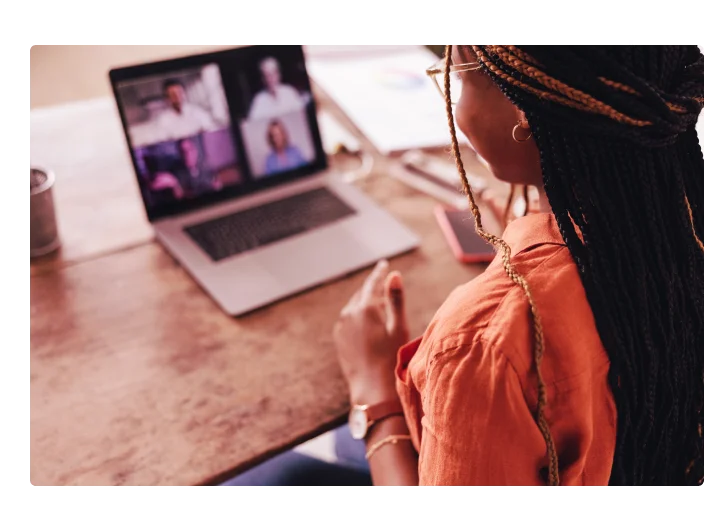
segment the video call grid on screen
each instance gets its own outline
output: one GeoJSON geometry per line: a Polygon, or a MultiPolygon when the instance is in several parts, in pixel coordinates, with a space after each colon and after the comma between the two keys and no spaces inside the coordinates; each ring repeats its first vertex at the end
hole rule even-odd
{"type": "Polygon", "coordinates": [[[326,168],[327,164],[317,124],[316,111],[301,46],[254,46],[114,70],[109,73],[148,216],[153,220],[313,174],[326,168]]]}

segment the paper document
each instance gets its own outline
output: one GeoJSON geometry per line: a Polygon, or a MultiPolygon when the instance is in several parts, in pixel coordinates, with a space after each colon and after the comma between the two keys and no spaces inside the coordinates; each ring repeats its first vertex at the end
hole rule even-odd
{"type": "Polygon", "coordinates": [[[387,53],[352,55],[341,54],[337,56],[309,56],[307,67],[312,78],[340,107],[382,154],[411,149],[443,146],[449,144],[449,134],[444,103],[434,83],[424,72],[439,58],[426,48],[413,46],[406,49],[395,49],[387,53]]]}

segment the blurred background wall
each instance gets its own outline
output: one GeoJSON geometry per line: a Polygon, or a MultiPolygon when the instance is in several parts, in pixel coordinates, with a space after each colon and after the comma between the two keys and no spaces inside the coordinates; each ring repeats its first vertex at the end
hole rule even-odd
{"type": "MultiPolygon", "coordinates": [[[[111,68],[144,62],[160,60],[217,50],[238,45],[238,41],[202,40],[193,42],[181,41],[70,42],[48,42],[31,44],[29,48],[29,78],[30,108],[35,108],[111,95],[110,83],[108,79],[108,72],[111,68]]],[[[444,46],[440,44],[428,44],[429,49],[441,56],[444,46]]]]}
{"type": "Polygon", "coordinates": [[[30,49],[30,107],[35,108],[102,96],[111,95],[111,90],[107,73],[111,68],[149,61],[156,61],[196,53],[228,48],[232,46],[179,45],[173,46],[53,46],[37,45],[30,49]]]}

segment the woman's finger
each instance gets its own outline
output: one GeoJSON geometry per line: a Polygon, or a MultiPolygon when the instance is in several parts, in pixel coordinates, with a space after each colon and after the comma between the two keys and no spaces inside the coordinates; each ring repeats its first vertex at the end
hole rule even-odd
{"type": "Polygon", "coordinates": [[[341,315],[344,315],[352,311],[357,305],[361,296],[361,288],[355,292],[341,311],[341,315]]]}
{"type": "Polygon", "coordinates": [[[385,259],[378,262],[376,266],[367,278],[364,283],[361,290],[361,296],[360,301],[365,304],[372,302],[373,297],[377,296],[379,297],[383,296],[384,290],[383,288],[385,279],[388,273],[389,262],[385,259]]]}
{"type": "Polygon", "coordinates": [[[385,295],[387,318],[387,329],[390,334],[397,334],[398,332],[407,333],[407,323],[405,311],[405,292],[400,272],[394,271],[387,276],[384,287],[385,295]]]}

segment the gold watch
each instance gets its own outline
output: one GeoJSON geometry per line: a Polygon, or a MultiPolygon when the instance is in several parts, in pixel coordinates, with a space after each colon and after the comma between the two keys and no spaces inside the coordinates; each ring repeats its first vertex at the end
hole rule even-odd
{"type": "Polygon", "coordinates": [[[366,437],[373,424],[391,416],[398,415],[403,415],[403,409],[399,400],[392,400],[373,405],[361,405],[355,404],[350,411],[348,422],[351,434],[354,439],[362,440],[366,437]]]}

